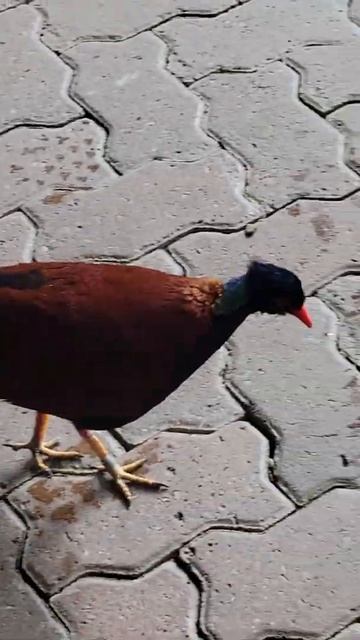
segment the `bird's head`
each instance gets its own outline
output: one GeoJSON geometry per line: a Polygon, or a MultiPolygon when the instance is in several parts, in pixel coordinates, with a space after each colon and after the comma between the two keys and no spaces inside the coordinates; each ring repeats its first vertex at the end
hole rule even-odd
{"type": "Polygon", "coordinates": [[[249,266],[245,278],[245,282],[247,303],[253,312],[257,312],[272,314],[283,315],[289,313],[295,316],[304,323],[307,327],[312,327],[312,320],[304,304],[305,297],[300,279],[293,273],[287,269],[263,262],[253,261],[249,266]]]}

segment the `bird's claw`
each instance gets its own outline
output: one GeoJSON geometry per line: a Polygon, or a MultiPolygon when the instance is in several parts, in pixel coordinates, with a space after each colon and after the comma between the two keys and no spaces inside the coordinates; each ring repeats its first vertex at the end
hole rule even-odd
{"type": "Polygon", "coordinates": [[[68,460],[76,458],[79,459],[83,457],[83,454],[77,451],[59,451],[53,448],[58,445],[58,441],[54,440],[40,444],[40,445],[31,440],[29,442],[23,443],[6,443],[3,445],[11,448],[16,451],[23,449],[27,449],[31,451],[32,454],[37,467],[40,471],[44,472],[51,476],[53,472],[43,459],[45,458],[51,458],[59,460],[68,460]]]}
{"type": "Polygon", "coordinates": [[[145,486],[158,489],[167,487],[166,483],[159,482],[143,476],[138,475],[133,472],[140,468],[147,460],[144,458],[122,465],[115,462],[111,455],[108,459],[103,460],[105,468],[111,475],[116,485],[129,507],[134,497],[129,488],[127,483],[131,482],[145,486]]]}

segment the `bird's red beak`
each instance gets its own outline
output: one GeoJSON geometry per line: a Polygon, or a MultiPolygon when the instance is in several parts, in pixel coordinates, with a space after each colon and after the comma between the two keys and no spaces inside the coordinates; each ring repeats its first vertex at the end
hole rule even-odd
{"type": "Polygon", "coordinates": [[[305,306],[304,304],[300,309],[289,312],[296,317],[303,323],[308,327],[311,328],[312,326],[312,320],[310,315],[308,311],[305,306]]]}

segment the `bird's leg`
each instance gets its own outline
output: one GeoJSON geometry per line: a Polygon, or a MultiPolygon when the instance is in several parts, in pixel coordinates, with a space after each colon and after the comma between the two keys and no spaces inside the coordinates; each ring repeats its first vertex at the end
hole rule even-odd
{"type": "Polygon", "coordinates": [[[101,462],[112,477],[126,502],[129,505],[133,497],[127,485],[127,482],[132,482],[154,488],[165,487],[166,485],[157,481],[132,473],[140,468],[147,460],[142,458],[122,466],[118,464],[113,454],[109,451],[98,437],[90,431],[86,429],[79,429],[79,433],[88,443],[101,462]]]}
{"type": "Polygon", "coordinates": [[[45,457],[63,460],[78,458],[82,457],[82,453],[75,451],[59,451],[53,448],[59,443],[55,440],[44,443],[44,439],[48,428],[49,415],[47,414],[37,412],[33,435],[30,441],[26,443],[8,443],[4,446],[8,446],[15,450],[28,449],[32,452],[37,466],[41,471],[48,471],[49,469],[43,458],[45,457]]]}

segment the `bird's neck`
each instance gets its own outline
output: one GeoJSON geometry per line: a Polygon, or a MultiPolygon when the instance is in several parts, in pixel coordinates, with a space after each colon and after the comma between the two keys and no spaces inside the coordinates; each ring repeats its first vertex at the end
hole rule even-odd
{"type": "Polygon", "coordinates": [[[216,302],[214,308],[214,314],[218,316],[228,316],[242,309],[246,312],[248,303],[248,297],[246,283],[246,276],[244,275],[239,277],[233,278],[226,282],[224,284],[223,292],[216,302]]]}

